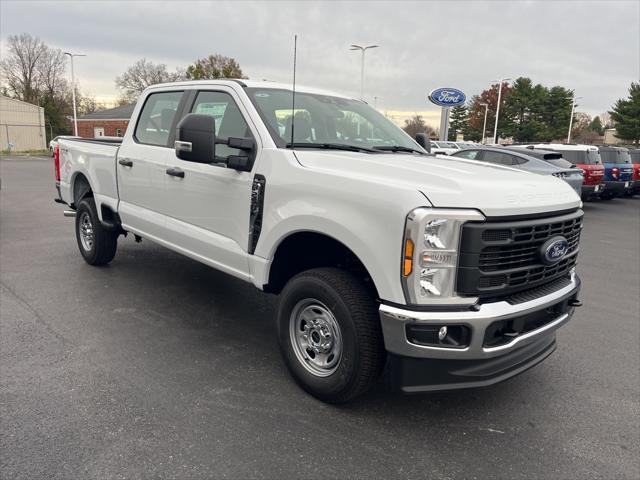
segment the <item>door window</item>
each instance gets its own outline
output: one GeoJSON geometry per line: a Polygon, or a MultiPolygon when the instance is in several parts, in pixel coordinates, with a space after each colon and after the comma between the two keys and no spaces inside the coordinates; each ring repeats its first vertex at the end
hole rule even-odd
{"type": "MultiPolygon", "coordinates": [[[[191,113],[210,115],[214,117],[215,121],[215,130],[216,138],[225,139],[232,137],[238,137],[242,138],[251,137],[251,132],[239,108],[229,93],[205,91],[198,93],[196,100],[192,109],[191,113]]],[[[216,157],[226,157],[230,155],[238,155],[242,154],[240,150],[230,148],[226,145],[216,143],[216,157]]]]}
{"type": "Polygon", "coordinates": [[[512,155],[500,152],[484,151],[482,160],[486,162],[497,164],[510,166],[516,164],[512,155]]]}
{"type": "Polygon", "coordinates": [[[478,155],[478,150],[462,150],[464,151],[454,153],[452,156],[464,158],[469,159],[477,159],[478,155]]]}
{"type": "Polygon", "coordinates": [[[183,92],[166,92],[156,93],[149,95],[141,112],[139,118],[135,131],[135,139],[140,143],[159,146],[167,146],[170,133],[183,92]]]}

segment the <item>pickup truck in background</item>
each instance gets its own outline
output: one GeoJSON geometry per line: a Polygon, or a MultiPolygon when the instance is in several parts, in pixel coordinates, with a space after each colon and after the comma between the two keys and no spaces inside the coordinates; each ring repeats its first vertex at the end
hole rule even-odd
{"type": "Polygon", "coordinates": [[[414,392],[482,386],[505,380],[539,363],[556,349],[555,331],[570,320],[579,301],[580,280],[575,271],[583,216],[580,198],[566,182],[552,176],[540,176],[468,160],[430,155],[425,135],[413,139],[366,103],[336,94],[305,88],[296,90],[294,111],[290,86],[261,82],[215,80],[156,85],[142,93],[123,139],[98,140],[61,139],[55,156],[58,202],[69,205],[66,216],[74,217],[78,249],[88,265],[105,265],[114,259],[120,235],[131,234],[157,243],[280,296],[274,330],[285,362],[294,379],[308,392],[326,402],[345,403],[369,389],[387,364],[395,386],[406,392],[414,392]]]}

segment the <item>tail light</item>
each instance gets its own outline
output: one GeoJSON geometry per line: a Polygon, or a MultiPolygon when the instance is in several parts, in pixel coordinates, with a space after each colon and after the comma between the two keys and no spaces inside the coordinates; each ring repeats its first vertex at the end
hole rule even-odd
{"type": "Polygon", "coordinates": [[[614,168],[616,167],[612,168],[612,176],[614,179],[618,179],[620,174],[620,172],[619,168],[614,168]]]}
{"type": "Polygon", "coordinates": [[[60,156],[59,145],[56,145],[54,151],[54,160],[55,178],[56,182],[60,182],[61,177],[60,174],[60,156]]]}

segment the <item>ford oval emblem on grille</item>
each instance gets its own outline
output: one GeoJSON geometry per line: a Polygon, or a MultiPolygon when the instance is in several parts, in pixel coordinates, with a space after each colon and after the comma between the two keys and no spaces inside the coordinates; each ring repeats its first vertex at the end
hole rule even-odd
{"type": "Polygon", "coordinates": [[[569,246],[567,239],[561,236],[556,236],[547,240],[540,248],[540,255],[542,263],[549,265],[557,263],[564,258],[568,250],[569,246]]]}

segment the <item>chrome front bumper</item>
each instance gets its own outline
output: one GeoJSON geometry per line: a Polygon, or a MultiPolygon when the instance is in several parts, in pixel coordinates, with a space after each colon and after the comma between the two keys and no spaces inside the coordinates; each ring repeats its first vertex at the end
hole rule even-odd
{"type": "Polygon", "coordinates": [[[503,355],[553,334],[556,330],[569,321],[573,314],[573,308],[553,319],[539,328],[518,336],[508,343],[493,347],[484,347],[485,330],[494,322],[511,319],[549,308],[571,297],[576,296],[580,288],[580,279],[574,271],[568,285],[548,295],[525,302],[513,305],[505,301],[481,304],[477,310],[453,311],[417,311],[404,309],[384,304],[380,305],[380,315],[386,351],[401,356],[418,358],[460,360],[486,359],[503,355]],[[416,325],[465,325],[471,330],[471,337],[468,347],[458,348],[418,345],[407,340],[406,328],[408,324],[416,325]]]}

